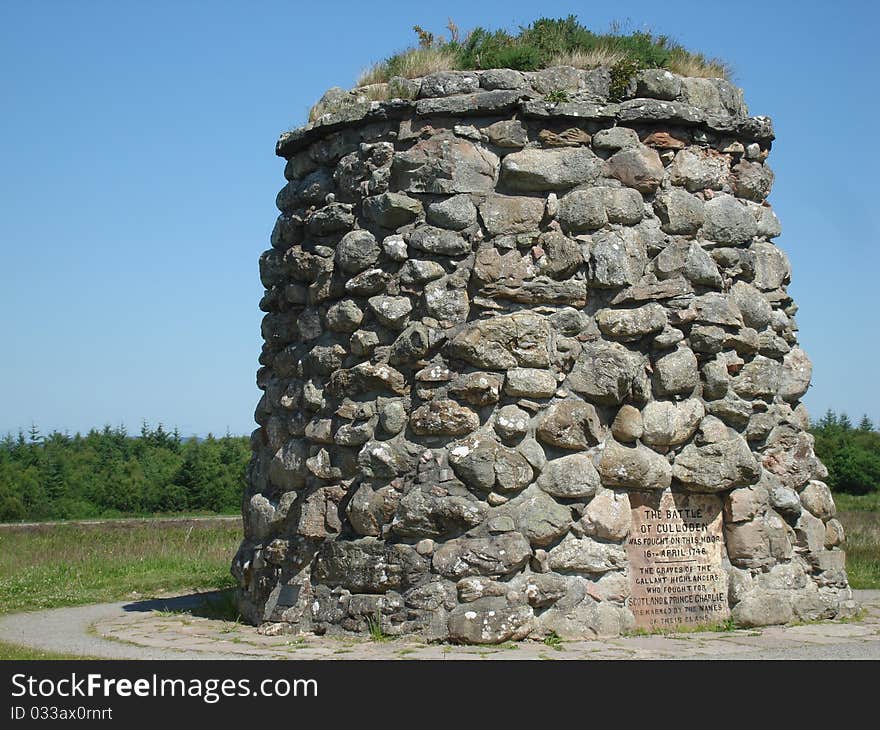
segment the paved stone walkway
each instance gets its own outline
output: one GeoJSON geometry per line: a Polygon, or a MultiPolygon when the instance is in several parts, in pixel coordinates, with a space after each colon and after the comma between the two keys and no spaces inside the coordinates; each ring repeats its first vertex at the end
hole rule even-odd
{"type": "Polygon", "coordinates": [[[199,616],[208,594],[135,602],[124,602],[0,616],[0,640],[51,651],[120,659],[564,659],[880,659],[880,591],[855,591],[856,599],[866,611],[858,621],[842,623],[832,622],[748,630],[629,637],[598,641],[564,642],[558,650],[538,642],[509,643],[500,646],[470,647],[431,644],[401,639],[379,642],[354,638],[262,636],[251,626],[199,616]]]}

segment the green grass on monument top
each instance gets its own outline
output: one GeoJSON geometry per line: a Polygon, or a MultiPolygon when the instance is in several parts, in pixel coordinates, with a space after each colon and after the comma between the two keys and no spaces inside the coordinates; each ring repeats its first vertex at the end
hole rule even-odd
{"type": "Polygon", "coordinates": [[[524,71],[533,71],[554,66],[568,65],[583,69],[590,69],[604,66],[612,68],[612,77],[628,77],[639,69],[662,68],[688,76],[730,78],[730,67],[723,61],[686,49],[667,36],[654,34],[651,30],[629,30],[615,22],[607,32],[597,33],[582,25],[574,14],[564,18],[539,18],[527,26],[520,26],[516,31],[478,27],[463,35],[451,19],[447,26],[448,36],[437,35],[417,25],[413,27],[419,43],[403,50],[375,64],[361,75],[359,82],[361,86],[386,82],[393,77],[415,78],[439,71],[508,68],[524,71]]]}

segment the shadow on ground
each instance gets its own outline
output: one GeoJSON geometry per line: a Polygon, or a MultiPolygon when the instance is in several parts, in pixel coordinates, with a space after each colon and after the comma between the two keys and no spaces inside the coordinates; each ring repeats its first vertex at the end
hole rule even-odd
{"type": "Polygon", "coordinates": [[[233,589],[220,590],[188,594],[174,597],[149,599],[126,604],[122,607],[125,612],[156,612],[168,614],[184,614],[207,619],[231,621],[239,621],[241,617],[235,604],[233,589]]]}

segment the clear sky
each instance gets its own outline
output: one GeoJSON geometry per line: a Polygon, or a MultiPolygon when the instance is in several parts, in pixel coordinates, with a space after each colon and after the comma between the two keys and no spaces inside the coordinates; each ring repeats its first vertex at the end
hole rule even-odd
{"type": "Polygon", "coordinates": [[[260,346],[258,256],[268,245],[284,165],[273,150],[279,132],[302,123],[310,106],[330,85],[352,86],[361,68],[413,42],[413,23],[441,33],[450,15],[460,27],[526,25],[538,15],[556,17],[574,13],[588,26],[604,31],[614,19],[646,27],[731,62],[752,113],[772,115],[778,137],[769,161],[778,176],[770,199],[783,224],[782,245],[792,262],[802,344],[815,362],[814,381],[805,401],[814,417],[829,407],[880,420],[878,317],[878,110],[878,9],[872,2],[612,2],[598,3],[447,0],[441,3],[389,2],[169,2],[0,0],[0,433],[30,427],[76,431],[111,423],[137,430],[142,420],[179,427],[183,433],[249,433],[259,393],[253,383],[260,346]]]}

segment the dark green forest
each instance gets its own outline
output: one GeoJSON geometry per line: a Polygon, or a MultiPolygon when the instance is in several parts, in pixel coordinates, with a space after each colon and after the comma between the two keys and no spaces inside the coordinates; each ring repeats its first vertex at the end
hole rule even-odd
{"type": "MultiPolygon", "coordinates": [[[[231,436],[183,439],[178,432],[144,425],[137,436],[129,435],[124,428],[105,428],[71,436],[57,431],[44,436],[35,428],[16,436],[8,435],[0,442],[0,521],[69,519],[183,512],[238,513],[245,469],[250,453],[248,437],[231,436]]],[[[833,491],[859,495],[880,491],[880,434],[866,416],[854,425],[846,415],[829,411],[811,428],[816,440],[816,451],[829,469],[828,483],[833,491]]]]}
{"type": "Polygon", "coordinates": [[[813,423],[811,430],[815,438],[815,451],[828,468],[829,474],[827,482],[832,491],[858,495],[880,492],[880,434],[867,416],[863,416],[856,426],[845,413],[839,414],[830,409],[822,418],[813,423]]]}
{"type": "Polygon", "coordinates": [[[167,431],[161,425],[153,428],[145,424],[137,436],[129,435],[124,428],[105,428],[73,436],[57,432],[43,436],[36,428],[16,436],[8,435],[0,443],[0,521],[69,519],[180,512],[228,513],[239,511],[245,469],[250,453],[248,437],[231,436],[183,439],[177,431],[167,431]]]}

